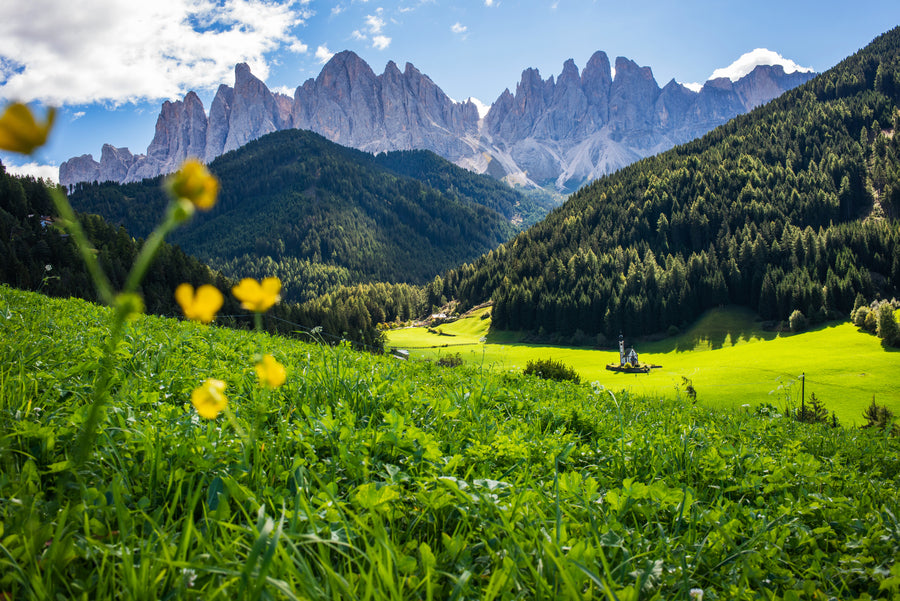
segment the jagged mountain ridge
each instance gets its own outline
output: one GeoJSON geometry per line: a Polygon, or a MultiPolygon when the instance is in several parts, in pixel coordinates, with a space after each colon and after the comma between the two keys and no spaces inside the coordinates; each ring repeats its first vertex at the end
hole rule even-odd
{"type": "Polygon", "coordinates": [[[698,93],[672,80],[660,89],[650,70],[622,57],[616,58],[614,78],[607,54],[598,50],[580,73],[572,58],[566,61],[558,78],[543,79],[537,69],[525,69],[514,94],[507,89],[494,102],[482,120],[473,101],[454,102],[428,77],[408,62],[402,72],[392,60],[379,76],[355,52],[343,51],[330,59],[318,76],[297,87],[293,98],[272,92],[243,63],[235,66],[235,86],[220,85],[207,114],[198,95],[191,91],[180,101],[163,103],[152,141],[145,154],[133,155],[128,149],[104,145],[99,163],[90,154],[72,158],[60,165],[60,183],[70,185],[83,181],[131,182],[171,172],[189,155],[209,161],[268,133],[291,128],[311,130],[336,143],[374,153],[396,150],[428,149],[463,167],[520,185],[552,186],[563,193],[638,160],[694,138],[812,78],[815,73],[785,73],[781,66],[759,66],[735,83],[725,77],[708,81],[698,93]]]}

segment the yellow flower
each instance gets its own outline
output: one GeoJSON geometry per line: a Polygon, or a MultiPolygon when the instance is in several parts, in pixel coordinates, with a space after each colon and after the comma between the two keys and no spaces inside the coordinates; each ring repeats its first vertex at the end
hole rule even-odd
{"type": "Polygon", "coordinates": [[[193,286],[188,283],[183,283],[176,288],[175,298],[181,307],[186,318],[204,323],[209,323],[215,318],[215,314],[221,307],[224,301],[223,296],[218,289],[210,285],[201,285],[195,292],[193,286]]]}
{"type": "Polygon", "coordinates": [[[242,302],[242,307],[248,310],[260,313],[267,311],[270,307],[280,300],[281,281],[276,277],[267,277],[261,283],[252,278],[245,278],[241,280],[239,284],[232,289],[233,295],[242,302]]]}
{"type": "Polygon", "coordinates": [[[217,379],[207,379],[204,383],[193,391],[191,396],[191,400],[199,415],[207,419],[215,419],[225,408],[228,402],[227,398],[224,394],[226,383],[217,379]]]}
{"type": "Polygon", "coordinates": [[[268,388],[275,388],[282,385],[286,379],[286,369],[271,355],[266,353],[262,358],[255,366],[256,371],[261,383],[268,388]]]}
{"type": "Polygon", "coordinates": [[[211,175],[205,166],[196,159],[187,159],[182,165],[180,170],[173,175],[167,183],[174,198],[187,200],[199,209],[208,210],[215,206],[219,184],[217,179],[211,175]]]}
{"type": "Polygon", "coordinates": [[[0,149],[13,152],[29,155],[37,148],[43,145],[47,139],[55,117],[55,108],[48,109],[46,122],[42,124],[37,123],[30,109],[22,103],[11,103],[0,118],[0,149]]]}

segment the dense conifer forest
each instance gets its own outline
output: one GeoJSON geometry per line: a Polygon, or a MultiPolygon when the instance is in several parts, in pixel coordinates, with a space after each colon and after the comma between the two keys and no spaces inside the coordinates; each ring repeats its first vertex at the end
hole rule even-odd
{"type": "MultiPolygon", "coordinates": [[[[0,280],[21,289],[37,290],[52,296],[73,296],[97,302],[97,292],[72,241],[56,223],[56,212],[46,186],[53,184],[29,177],[19,177],[8,175],[0,163],[0,280]]],[[[164,245],[143,282],[142,293],[147,310],[152,313],[174,315],[179,311],[172,293],[179,283],[188,282],[197,285],[208,283],[226,290],[231,282],[175,246],[164,245]]],[[[95,248],[101,265],[116,286],[121,287],[140,247],[140,241],[133,239],[124,228],[111,226],[98,215],[80,215],[84,231],[95,248]]],[[[235,313],[239,305],[232,300],[225,308],[235,313]]]]}
{"type": "Polygon", "coordinates": [[[444,297],[462,299],[464,307],[494,298],[493,326],[504,329],[614,336],[622,329],[634,335],[656,332],[692,321],[705,310],[728,302],[748,306],[767,320],[785,320],[797,309],[813,322],[849,313],[861,303],[898,294],[900,286],[900,134],[900,29],[894,29],[814,80],[694,141],[633,165],[583,188],[536,226],[470,264],[448,272],[432,283],[444,297]]]}
{"type": "MultiPolygon", "coordinates": [[[[46,187],[49,183],[32,178],[11,176],[0,163],[0,281],[21,289],[39,291],[50,296],[82,298],[96,302],[99,298],[82,260],[71,240],[56,223],[56,213],[46,187]]],[[[378,322],[411,319],[422,307],[423,294],[420,288],[404,284],[378,284],[346,286],[335,267],[331,269],[339,275],[332,278],[331,293],[303,299],[303,303],[285,302],[277,304],[266,316],[264,324],[267,331],[318,339],[332,344],[344,338],[365,349],[380,352],[383,347],[383,336],[378,327],[378,322]]],[[[178,246],[164,243],[142,284],[141,291],[147,312],[159,315],[181,315],[173,291],[182,282],[213,285],[225,294],[225,304],[216,321],[223,325],[242,328],[253,326],[250,316],[229,292],[237,280],[225,276],[182,251],[178,246]]],[[[104,270],[117,288],[121,288],[143,242],[130,236],[123,227],[111,226],[98,215],[80,214],[79,218],[104,270]]],[[[261,278],[280,273],[267,268],[265,261],[260,261],[258,270],[249,269],[239,276],[261,278]]],[[[325,265],[310,264],[305,267],[312,275],[330,273],[325,265]]]]}

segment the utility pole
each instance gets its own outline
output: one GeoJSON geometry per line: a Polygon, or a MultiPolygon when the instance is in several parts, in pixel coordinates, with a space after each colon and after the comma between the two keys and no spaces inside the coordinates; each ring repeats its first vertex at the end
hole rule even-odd
{"type": "Polygon", "coordinates": [[[803,372],[800,377],[801,379],[801,416],[805,417],[805,372],[803,372]]]}

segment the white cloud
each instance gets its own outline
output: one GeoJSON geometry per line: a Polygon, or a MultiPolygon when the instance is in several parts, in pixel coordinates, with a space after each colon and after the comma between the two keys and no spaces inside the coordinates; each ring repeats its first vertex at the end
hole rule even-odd
{"type": "Polygon", "coordinates": [[[341,5],[335,5],[331,10],[331,15],[334,16],[338,15],[343,12],[344,12],[345,8],[341,5]]]}
{"type": "Polygon", "coordinates": [[[469,97],[468,101],[472,102],[476,107],[480,118],[484,118],[488,112],[490,108],[490,106],[486,104],[479,99],[475,97],[469,97]]]}
{"type": "Polygon", "coordinates": [[[296,88],[292,88],[288,86],[281,86],[277,87],[273,87],[269,90],[274,94],[281,94],[293,98],[294,94],[295,94],[296,88]]]}
{"type": "Polygon", "coordinates": [[[46,179],[58,184],[59,166],[43,165],[33,162],[22,165],[5,165],[6,171],[10,174],[18,176],[28,176],[46,179]]]}
{"type": "Polygon", "coordinates": [[[304,43],[300,40],[295,40],[289,47],[289,51],[300,54],[305,54],[308,50],[308,45],[304,43]]]}
{"type": "Polygon", "coordinates": [[[485,0],[485,6],[490,7],[494,5],[494,0],[485,0]]]}
{"type": "Polygon", "coordinates": [[[384,10],[379,7],[374,15],[370,14],[365,17],[365,23],[364,28],[355,30],[351,33],[351,37],[356,40],[365,42],[369,40],[369,35],[371,35],[371,44],[373,49],[382,50],[388,48],[393,38],[383,35],[382,33],[386,24],[385,20],[381,16],[384,10]]]}
{"type": "Polygon", "coordinates": [[[461,34],[466,32],[467,31],[467,27],[458,22],[451,26],[451,31],[456,34],[461,34]]]}
{"type": "Polygon", "coordinates": [[[366,24],[371,34],[377,34],[381,33],[384,27],[385,22],[380,16],[372,15],[366,15],[366,24]]]}
{"type": "Polygon", "coordinates": [[[813,72],[812,67],[803,67],[773,51],[762,48],[758,48],[744,54],[729,66],[715,70],[708,79],[714,79],[724,77],[736,81],[750,73],[757,65],[781,65],[786,73],[791,73],[796,71],[805,72],[813,72]]]}
{"type": "Polygon", "coordinates": [[[86,114],[85,111],[78,111],[72,115],[71,121],[74,121],[81,118],[82,117],[86,114]]]}
{"type": "Polygon", "coordinates": [[[288,0],[278,3],[261,0],[157,0],[150,2],[127,0],[83,0],[61,4],[58,0],[30,0],[26,2],[1,2],[0,8],[0,97],[27,101],[38,100],[51,104],[85,104],[100,100],[116,104],[138,100],[181,97],[188,89],[211,88],[228,79],[235,63],[247,62],[258,77],[265,79],[268,74],[266,54],[284,45],[299,49],[305,46],[290,33],[293,28],[304,23],[312,14],[307,1],[288,0]]]}
{"type": "Polygon", "coordinates": [[[704,84],[694,82],[688,83],[678,82],[679,84],[692,91],[696,92],[700,92],[704,84]]]}
{"type": "Polygon", "coordinates": [[[391,38],[386,36],[381,35],[377,35],[372,38],[374,48],[379,50],[383,50],[387,48],[390,44],[392,40],[391,38]]]}
{"type": "Polygon", "coordinates": [[[317,49],[315,55],[318,60],[323,64],[327,62],[334,56],[334,53],[329,50],[326,45],[320,45],[317,49]]]}

